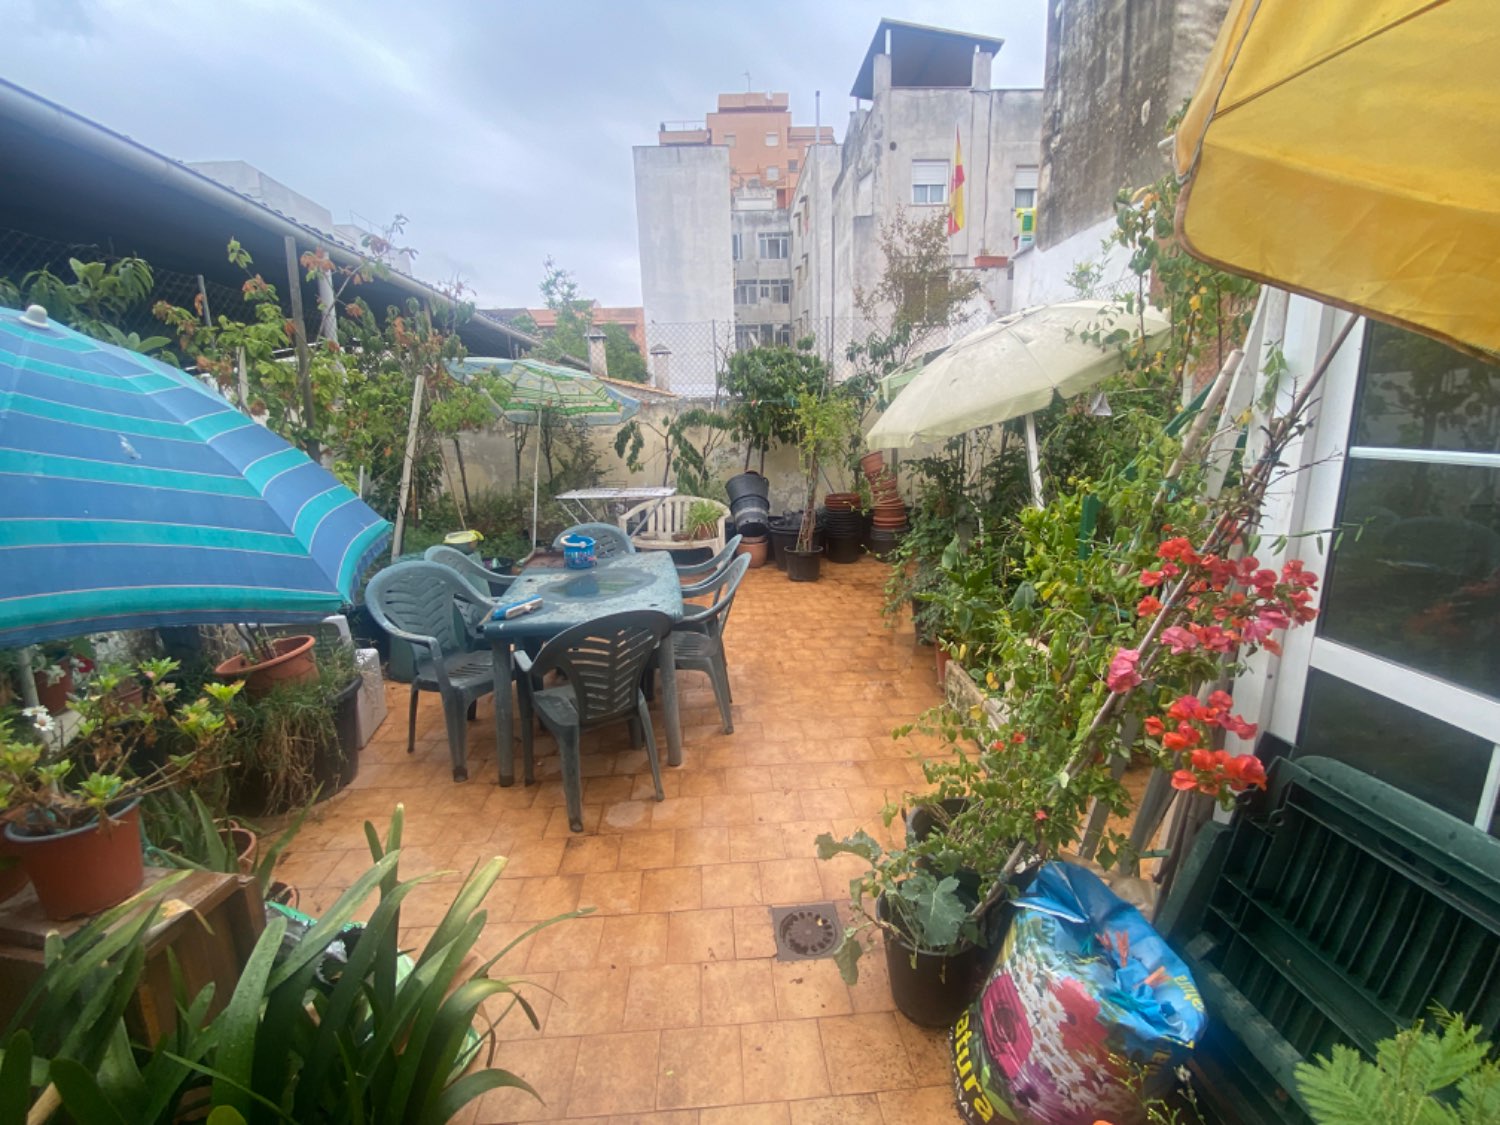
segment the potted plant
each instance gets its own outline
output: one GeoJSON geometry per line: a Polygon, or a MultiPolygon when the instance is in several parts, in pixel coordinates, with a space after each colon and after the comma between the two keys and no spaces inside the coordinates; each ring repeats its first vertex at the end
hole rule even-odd
{"type": "Polygon", "coordinates": [[[674,538],[680,541],[687,542],[711,539],[715,537],[721,516],[720,508],[712,500],[698,499],[692,503],[684,514],[682,530],[674,538]]]}
{"type": "Polygon", "coordinates": [[[262,626],[235,625],[245,645],[245,649],[217,665],[214,672],[223,680],[244,680],[246,695],[251,698],[259,698],[267,694],[275,684],[284,682],[301,683],[316,680],[318,673],[313,654],[315,637],[308,635],[273,637],[262,626]]]}
{"type": "Polygon", "coordinates": [[[857,855],[868,863],[870,870],[850,882],[854,923],[848,927],[834,957],[847,984],[857,983],[859,959],[874,932],[882,934],[892,994],[898,1009],[913,1022],[925,1027],[949,1027],[977,993],[990,965],[1000,931],[996,921],[1003,917],[1004,903],[996,901],[982,910],[1008,846],[973,846],[981,838],[948,834],[959,817],[940,804],[925,832],[914,832],[904,847],[886,850],[863,829],[839,842],[826,833],[817,838],[818,856],[825,861],[839,854],[857,855]]]}
{"type": "Polygon", "coordinates": [[[71,742],[66,741],[60,725],[39,707],[23,712],[34,730],[21,732],[8,719],[0,719],[0,807],[6,814],[6,839],[20,849],[22,863],[46,915],[57,920],[95,912],[127,898],[142,883],[143,871],[139,832],[139,801],[144,794],[204,776],[220,764],[214,752],[230,722],[224,711],[240,685],[207,684],[201,697],[184,705],[177,699],[178,685],[168,678],[178,667],[174,660],[152,660],[140,666],[152,689],[136,705],[123,703],[116,691],[121,675],[110,670],[99,674],[73,705],[80,718],[71,742]]]}
{"type": "Polygon", "coordinates": [[[152,841],[148,854],[157,865],[253,876],[259,884],[264,901],[285,901],[284,885],[273,880],[274,867],[301,827],[311,804],[300,809],[269,844],[262,846],[261,831],[244,821],[217,814],[196,790],[168,789],[145,798],[144,809],[147,838],[152,841]]]}
{"type": "Polygon", "coordinates": [[[821,465],[843,455],[856,423],[857,405],[853,400],[835,390],[816,393],[805,393],[798,396],[795,426],[800,464],[806,480],[802,520],[795,547],[786,552],[788,577],[793,581],[817,581],[823,547],[814,543],[817,529],[816,495],[821,465]]]}

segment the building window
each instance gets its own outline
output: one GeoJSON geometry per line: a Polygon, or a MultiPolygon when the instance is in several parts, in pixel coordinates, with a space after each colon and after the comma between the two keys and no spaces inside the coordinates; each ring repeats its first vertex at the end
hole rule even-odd
{"type": "Polygon", "coordinates": [[[1500,824],[1495,777],[1500,769],[1500,661],[1496,660],[1494,591],[1500,588],[1500,421],[1491,405],[1500,369],[1393,326],[1368,324],[1343,466],[1316,474],[1310,503],[1324,504],[1329,490],[1337,488],[1335,525],[1343,532],[1332,541],[1316,633],[1311,646],[1297,751],[1336,756],[1493,833],[1500,824]],[[1362,734],[1352,743],[1343,741],[1356,728],[1362,734]]]}
{"type": "Polygon", "coordinates": [[[742,260],[742,237],[740,233],[732,233],[732,260],[737,261],[742,260]]]}
{"type": "Polygon", "coordinates": [[[778,147],[779,143],[779,134],[773,131],[765,133],[765,146],[769,148],[772,147],[778,147]]]}
{"type": "Polygon", "coordinates": [[[1035,208],[1038,182],[1038,169],[1034,166],[1017,166],[1014,177],[1014,195],[1013,208],[1018,210],[1035,208]]]}
{"type": "Polygon", "coordinates": [[[916,205],[941,205],[947,203],[949,178],[948,161],[917,160],[912,162],[912,203],[916,205]]]}
{"type": "Polygon", "coordinates": [[[785,304],[790,303],[791,298],[790,291],[790,280],[762,280],[759,284],[759,292],[760,300],[775,303],[785,304]]]}
{"type": "Polygon", "coordinates": [[[775,327],[775,343],[784,346],[790,346],[792,342],[792,326],[789,324],[782,324],[775,327]]]}
{"type": "Polygon", "coordinates": [[[734,133],[726,133],[724,136],[724,144],[728,147],[735,147],[736,139],[734,133]]]}
{"type": "Polygon", "coordinates": [[[766,180],[772,182],[779,180],[780,176],[780,170],[778,166],[772,165],[766,167],[764,175],[766,180]]]}
{"type": "Polygon", "coordinates": [[[758,256],[763,259],[787,259],[789,255],[789,232],[779,232],[775,233],[758,233],[758,256]]]}
{"type": "Polygon", "coordinates": [[[795,158],[788,158],[787,163],[788,173],[796,173],[799,169],[799,161],[795,158]]]}
{"type": "Polygon", "coordinates": [[[739,282],[735,284],[734,302],[737,305],[753,305],[757,303],[757,283],[753,281],[739,282]]]}
{"type": "Polygon", "coordinates": [[[1014,207],[1019,210],[1026,209],[1031,209],[1035,207],[1036,193],[1036,188],[1016,188],[1014,192],[1014,207]]]}

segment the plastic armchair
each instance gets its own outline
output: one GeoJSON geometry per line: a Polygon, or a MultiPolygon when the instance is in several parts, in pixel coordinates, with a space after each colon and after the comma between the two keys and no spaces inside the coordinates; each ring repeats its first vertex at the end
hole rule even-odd
{"type": "MultiPolygon", "coordinates": [[[[676,566],[679,578],[700,578],[698,585],[710,580],[731,563],[743,537],[737,534],[726,543],[724,548],[711,558],[701,563],[681,565],[676,566]]],[[[689,591],[699,592],[695,587],[684,587],[684,596],[688,595],[689,591]]]]}
{"type": "Polygon", "coordinates": [[[608,559],[624,554],[637,553],[634,545],[621,529],[613,525],[602,523],[582,523],[567,528],[557,536],[553,543],[554,549],[562,550],[564,537],[575,535],[583,535],[595,540],[595,557],[601,559],[608,559]]]}
{"type": "Polygon", "coordinates": [[[423,690],[441,695],[454,780],[467,780],[466,750],[467,714],[473,702],[494,691],[493,663],[489,652],[473,652],[454,612],[456,602],[467,614],[480,609],[487,613],[492,603],[477,593],[467,580],[443,564],[425,561],[408,561],[385,567],[370,580],[365,595],[367,608],[379,626],[412,646],[416,667],[411,684],[408,723],[408,754],[414,751],[418,696],[423,690]]]}
{"type": "Polygon", "coordinates": [[[567,629],[546,643],[533,659],[520,652],[515,657],[521,677],[520,709],[524,767],[528,777],[532,770],[533,714],[557,739],[570,829],[582,832],[580,743],[582,731],[624,720],[632,724],[632,744],[644,740],[658,802],[664,798],[656,743],[641,683],[643,674],[662,640],[672,629],[672,619],[659,611],[645,610],[608,615],[567,629]],[[546,672],[559,671],[567,681],[552,688],[541,687],[546,672]]]}
{"type": "Polygon", "coordinates": [[[750,557],[742,555],[736,558],[718,574],[695,587],[684,587],[683,594],[713,594],[712,603],[697,609],[690,609],[674,627],[674,664],[678,670],[702,671],[709,677],[719,709],[724,733],[733,733],[731,692],[723,637],[730,611],[739,586],[750,565],[750,557]]]}
{"type": "Polygon", "coordinates": [[[515,579],[515,575],[507,575],[488,569],[477,558],[451,547],[440,544],[427,549],[423,556],[425,560],[448,566],[470,581],[477,591],[488,597],[497,597],[503,594],[515,579]]]}

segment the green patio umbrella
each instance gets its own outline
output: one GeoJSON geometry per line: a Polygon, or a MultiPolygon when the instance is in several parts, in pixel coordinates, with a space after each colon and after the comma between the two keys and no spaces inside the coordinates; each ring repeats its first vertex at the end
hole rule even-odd
{"type": "MultiPolygon", "coordinates": [[[[518,424],[540,424],[544,410],[592,426],[620,425],[639,411],[640,401],[592,375],[536,360],[481,357],[469,357],[448,363],[448,370],[458,381],[467,383],[474,376],[490,376],[507,387],[506,401],[502,404],[491,399],[491,404],[497,413],[518,424]]],[[[541,440],[538,435],[535,452],[531,536],[535,538],[537,523],[541,440]]]]}

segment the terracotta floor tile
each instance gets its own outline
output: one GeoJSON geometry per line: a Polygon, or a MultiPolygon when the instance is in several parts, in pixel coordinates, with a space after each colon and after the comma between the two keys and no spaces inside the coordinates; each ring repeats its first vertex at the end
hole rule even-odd
{"type": "Polygon", "coordinates": [[[526,962],[527,972],[564,971],[594,964],[603,933],[605,919],[587,917],[567,920],[543,929],[533,937],[526,962]]]}
{"type": "Polygon", "coordinates": [[[819,901],[824,894],[815,859],[807,858],[762,861],[759,865],[763,901],[770,905],[788,905],[819,901]]]}
{"type": "Polygon", "coordinates": [[[754,812],[749,794],[740,793],[706,794],[702,799],[703,821],[704,826],[717,825],[741,825],[754,823],[754,812]]]}
{"type": "Polygon", "coordinates": [[[724,792],[731,794],[750,794],[770,790],[771,784],[769,768],[758,766],[731,768],[724,770],[724,792]]]}
{"type": "Polygon", "coordinates": [[[702,867],[702,903],[705,908],[757,905],[763,902],[760,880],[759,865],[755,863],[723,863],[702,867]]]}
{"type": "Polygon", "coordinates": [[[644,912],[658,912],[700,909],[702,904],[701,869],[697,867],[655,869],[644,872],[640,910],[644,912]]]}
{"type": "Polygon", "coordinates": [[[622,965],[612,968],[593,968],[560,972],[556,974],[553,996],[547,1019],[542,1026],[547,1036],[591,1035],[606,1034],[622,1030],[630,968],[622,965]]]}
{"type": "Polygon", "coordinates": [[[702,797],[726,792],[723,771],[715,769],[701,769],[696,771],[682,774],[680,788],[682,797],[694,796],[702,797]]]}
{"type": "Polygon", "coordinates": [[[675,866],[693,866],[728,862],[730,855],[728,827],[720,826],[695,828],[678,828],[675,834],[675,866]]]}
{"type": "Polygon", "coordinates": [[[803,818],[802,807],[798,794],[795,790],[768,790],[751,794],[752,807],[755,815],[754,824],[777,824],[803,818]]]}
{"type": "Polygon", "coordinates": [[[880,1110],[884,1120],[887,1124],[906,1122],[957,1122],[961,1120],[956,1107],[954,1086],[950,1083],[923,1087],[911,1090],[885,1091],[878,1094],[880,1110]]]}
{"type": "MultiPolygon", "coordinates": [[[[858,972],[858,982],[848,988],[854,1013],[879,1012],[889,1012],[894,1010],[894,1001],[891,995],[885,950],[881,942],[877,941],[874,948],[861,956],[857,964],[858,972]]],[[[847,899],[840,900],[847,906],[847,899]]]]}
{"type": "Polygon", "coordinates": [[[701,969],[698,964],[639,965],[631,969],[623,1024],[626,1029],[645,1029],[695,1027],[701,1023],[701,969]]]}
{"type": "Polygon", "coordinates": [[[615,1114],[606,1119],[593,1119],[597,1122],[603,1121],[603,1125],[700,1125],[699,1113],[695,1110],[675,1110],[637,1114],[615,1114]]]}
{"type": "Polygon", "coordinates": [[[733,913],[730,908],[677,911],[670,914],[667,959],[671,963],[718,961],[732,961],[735,957],[733,913]]]}
{"type": "Polygon", "coordinates": [[[651,825],[653,829],[673,828],[677,829],[699,827],[702,823],[702,797],[678,797],[659,802],[654,802],[651,806],[651,825]]]}
{"type": "Polygon", "coordinates": [[[699,1125],[790,1125],[788,1102],[763,1102],[723,1108],[705,1108],[699,1113],[699,1125]]]}
{"type": "Polygon", "coordinates": [[[614,871],[618,867],[621,838],[617,836],[574,835],[567,838],[559,869],[561,874],[584,874],[614,871]]]}
{"type": "Polygon", "coordinates": [[[583,785],[583,799],[586,803],[606,805],[630,800],[634,784],[633,777],[615,776],[585,778],[583,785]]]}
{"type": "Polygon", "coordinates": [[[734,861],[754,861],[784,858],[785,853],[782,834],[778,825],[745,824],[730,826],[730,858],[734,861]]]}
{"type": "Polygon", "coordinates": [[[602,811],[602,805],[584,805],[581,814],[582,831],[576,833],[572,828],[565,807],[560,804],[550,810],[549,819],[542,834],[543,839],[561,839],[567,842],[580,837],[581,833],[592,833],[597,831],[602,811]]]}
{"type": "Polygon", "coordinates": [[[619,870],[635,870],[671,867],[675,861],[675,834],[670,831],[650,831],[623,835],[620,840],[619,870]]]}
{"type": "Polygon", "coordinates": [[[579,908],[593,908],[596,913],[605,915],[637,913],[640,908],[642,881],[642,871],[614,871],[589,874],[580,877],[582,881],[578,901],[579,908]]]}
{"type": "Polygon", "coordinates": [[[507,854],[508,861],[502,877],[513,878],[557,875],[567,842],[561,839],[545,840],[537,838],[526,840],[515,845],[507,854]]]}
{"type": "MultiPolygon", "coordinates": [[[[655,786],[648,770],[634,775],[629,799],[655,803],[657,796],[655,786]]],[[[671,773],[664,767],[662,773],[662,798],[673,799],[681,796],[681,773],[671,773]]],[[[664,751],[659,748],[664,764],[664,751]]]]}
{"type": "Polygon", "coordinates": [[[595,963],[601,965],[659,965],[665,962],[669,924],[667,914],[631,914],[604,918],[603,934],[595,963]]]}
{"type": "Polygon", "coordinates": [[[497,996],[486,1002],[495,1017],[505,1013],[496,1027],[497,1038],[502,1040],[535,1038],[540,1036],[545,1026],[553,999],[557,973],[529,973],[513,981],[512,988],[531,1010],[540,1026],[534,1026],[521,1003],[512,1004],[514,998],[507,996],[497,996]]]}
{"type": "Polygon", "coordinates": [[[829,958],[809,961],[788,962],[772,961],[772,966],[778,1016],[784,1020],[849,1014],[853,1011],[848,988],[840,977],[837,965],[829,958]]]}
{"type": "Polygon", "coordinates": [[[604,805],[598,830],[602,833],[626,833],[649,829],[652,825],[652,808],[657,802],[642,800],[629,800],[604,805]]]}
{"type": "Polygon", "coordinates": [[[526,879],[521,881],[511,915],[512,921],[541,921],[576,909],[579,904],[579,897],[583,876],[568,875],[526,879]]]}
{"type": "Polygon", "coordinates": [[[777,1016],[771,960],[705,962],[702,966],[702,1011],[704,1025],[734,1024],[775,1020],[777,1016]]]}
{"type": "Polygon", "coordinates": [[[775,939],[772,927],[770,909],[759,906],[737,907],[733,909],[736,957],[740,959],[754,959],[774,956],[776,952],[775,939]]]}
{"type": "Polygon", "coordinates": [[[829,788],[808,788],[800,791],[799,795],[802,811],[802,819],[817,819],[854,816],[847,797],[841,789],[829,788]]]}
{"type": "Polygon", "coordinates": [[[887,1012],[825,1018],[818,1021],[832,1089],[841,1094],[909,1088],[916,1083],[897,1024],[897,1017],[887,1012]]]}
{"type": "Polygon", "coordinates": [[[740,1059],[740,1034],[737,1026],[662,1031],[661,1036],[656,1097],[658,1108],[669,1109],[737,1104],[743,1100],[744,1090],[740,1059]]]}
{"type": "Polygon", "coordinates": [[[817,1022],[813,1020],[797,1020],[740,1025],[743,1070],[745,1089],[752,1091],[773,1091],[790,1099],[827,1096],[831,1092],[817,1022]]]}
{"type": "MultiPolygon", "coordinates": [[[[806,1100],[790,1103],[791,1125],[864,1125],[880,1118],[881,1109],[877,1096],[865,1094],[806,1100]]],[[[913,1122],[919,1121],[928,1122],[934,1120],[929,1118],[912,1118],[913,1122]]]]}
{"type": "Polygon", "coordinates": [[[922,1028],[897,1014],[896,1023],[916,1080],[920,1084],[939,1084],[950,1076],[952,1056],[948,1030],[922,1028]]]}
{"type": "Polygon", "coordinates": [[[476,1125],[499,1125],[503,1123],[538,1120],[561,1120],[567,1112],[567,1104],[578,1053],[578,1039],[532,1039],[501,1043],[496,1052],[494,1065],[521,1075],[535,1089],[541,1100],[521,1090],[504,1088],[490,1091],[481,1096],[475,1118],[476,1125]]]}
{"type": "Polygon", "coordinates": [[[659,1051],[659,1033],[650,1030],[584,1037],[579,1042],[567,1109],[570,1119],[619,1112],[649,1111],[655,1108],[657,1070],[659,1051]]]}

